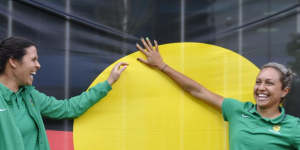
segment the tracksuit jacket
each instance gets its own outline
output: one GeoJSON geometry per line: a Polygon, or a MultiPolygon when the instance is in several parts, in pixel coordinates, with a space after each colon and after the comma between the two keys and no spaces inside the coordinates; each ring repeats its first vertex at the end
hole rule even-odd
{"type": "MultiPolygon", "coordinates": [[[[32,86],[25,86],[20,88],[18,92],[20,96],[25,104],[24,106],[27,110],[29,115],[33,120],[37,127],[38,142],[37,140],[39,150],[50,150],[46,133],[42,118],[42,116],[56,119],[69,118],[74,118],[79,116],[83,113],[94,104],[98,102],[102,98],[111,90],[111,87],[107,81],[100,83],[79,95],[66,100],[58,100],[53,97],[46,96],[45,94],[39,92],[32,86]]],[[[19,113],[17,112],[13,112],[10,105],[14,104],[11,99],[11,97],[14,93],[3,85],[0,83],[0,150],[25,150],[25,146],[23,140],[22,136],[16,124],[16,119],[14,118],[12,113],[19,113]]]]}

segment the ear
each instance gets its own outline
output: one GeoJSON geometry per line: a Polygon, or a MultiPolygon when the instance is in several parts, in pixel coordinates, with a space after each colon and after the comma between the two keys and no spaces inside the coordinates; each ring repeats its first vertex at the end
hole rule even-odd
{"type": "Polygon", "coordinates": [[[17,60],[12,58],[9,58],[8,61],[8,65],[12,67],[10,68],[16,68],[17,66],[16,62],[17,64],[17,60]]]}
{"type": "Polygon", "coordinates": [[[283,98],[284,97],[289,93],[290,89],[291,88],[286,87],[286,88],[282,90],[282,94],[281,97],[283,98]]]}

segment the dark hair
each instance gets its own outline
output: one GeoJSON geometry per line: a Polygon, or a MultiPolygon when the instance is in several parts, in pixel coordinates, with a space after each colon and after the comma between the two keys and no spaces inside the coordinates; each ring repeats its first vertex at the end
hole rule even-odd
{"type": "Polygon", "coordinates": [[[35,44],[31,41],[21,37],[9,37],[9,38],[2,40],[0,44],[0,74],[2,74],[5,70],[6,64],[9,58],[13,58],[21,61],[23,57],[26,53],[26,51],[25,49],[31,46],[36,46],[36,44],[35,44]]]}

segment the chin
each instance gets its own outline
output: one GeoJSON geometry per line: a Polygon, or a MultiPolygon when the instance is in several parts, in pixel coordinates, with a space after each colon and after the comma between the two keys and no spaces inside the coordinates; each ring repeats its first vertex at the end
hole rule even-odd
{"type": "Polygon", "coordinates": [[[268,105],[268,101],[264,102],[260,102],[256,100],[256,105],[259,107],[264,107],[268,105]]]}
{"type": "Polygon", "coordinates": [[[257,103],[257,107],[263,108],[267,108],[269,104],[267,103],[257,103]]]}
{"type": "Polygon", "coordinates": [[[32,85],[32,82],[29,82],[24,85],[28,86],[32,85]]]}

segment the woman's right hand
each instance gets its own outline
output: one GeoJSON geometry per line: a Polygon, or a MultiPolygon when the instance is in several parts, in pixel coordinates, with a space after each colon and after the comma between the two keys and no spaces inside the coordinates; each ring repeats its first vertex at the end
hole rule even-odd
{"type": "Polygon", "coordinates": [[[141,58],[137,58],[137,60],[151,67],[153,67],[162,70],[166,67],[166,65],[163,60],[159,52],[158,45],[157,41],[155,39],[154,42],[155,46],[153,49],[153,46],[151,42],[147,37],[146,40],[143,38],[141,38],[141,42],[143,43],[144,48],[142,48],[137,42],[136,46],[139,50],[140,51],[146,56],[146,60],[145,60],[141,58]]]}

